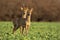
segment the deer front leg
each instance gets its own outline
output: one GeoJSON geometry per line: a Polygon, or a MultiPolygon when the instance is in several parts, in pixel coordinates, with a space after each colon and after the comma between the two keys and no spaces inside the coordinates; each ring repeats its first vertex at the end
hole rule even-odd
{"type": "Polygon", "coordinates": [[[24,31],[24,27],[22,26],[20,26],[20,32],[22,35],[24,31]]]}
{"type": "Polygon", "coordinates": [[[25,27],[26,31],[27,32],[25,32],[27,36],[29,29],[30,25],[26,25],[26,29],[25,27]]]}

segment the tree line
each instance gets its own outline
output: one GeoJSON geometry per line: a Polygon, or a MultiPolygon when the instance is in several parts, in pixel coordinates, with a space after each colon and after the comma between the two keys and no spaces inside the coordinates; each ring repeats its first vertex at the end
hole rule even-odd
{"type": "Polygon", "coordinates": [[[31,19],[33,21],[51,21],[49,22],[54,21],[60,21],[60,7],[59,3],[60,5],[60,0],[0,0],[0,21],[9,21],[14,19],[14,16],[20,17],[20,10],[19,9],[22,5],[23,4],[24,4],[29,7],[31,8],[35,8],[34,9],[31,19]]]}

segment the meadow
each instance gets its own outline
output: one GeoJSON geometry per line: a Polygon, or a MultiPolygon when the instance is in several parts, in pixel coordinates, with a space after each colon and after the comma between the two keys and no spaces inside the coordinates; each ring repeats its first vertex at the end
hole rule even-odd
{"type": "Polygon", "coordinates": [[[0,22],[0,40],[60,40],[60,22],[31,22],[31,24],[28,35],[26,36],[20,34],[20,29],[19,29],[14,33],[16,34],[12,34],[13,27],[13,23],[11,22],[0,22]]]}

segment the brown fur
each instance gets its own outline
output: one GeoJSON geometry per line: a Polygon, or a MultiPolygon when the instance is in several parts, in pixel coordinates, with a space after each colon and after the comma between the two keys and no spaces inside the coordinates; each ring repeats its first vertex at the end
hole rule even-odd
{"type": "Polygon", "coordinates": [[[31,14],[32,14],[33,8],[32,8],[28,10],[26,18],[26,29],[25,27],[26,31],[26,35],[27,34],[30,26],[31,14]]]}
{"type": "Polygon", "coordinates": [[[15,25],[13,29],[13,34],[18,28],[20,28],[20,32],[21,32],[21,34],[25,33],[24,34],[26,33],[27,34],[28,33],[28,30],[30,26],[30,18],[31,18],[31,14],[33,9],[29,9],[30,8],[24,7],[25,8],[21,7],[21,18],[18,18],[18,20],[15,21],[16,22],[16,24],[14,24],[15,25]],[[30,14],[28,15],[28,14],[30,14]],[[24,32],[26,32],[24,33],[24,32]]]}

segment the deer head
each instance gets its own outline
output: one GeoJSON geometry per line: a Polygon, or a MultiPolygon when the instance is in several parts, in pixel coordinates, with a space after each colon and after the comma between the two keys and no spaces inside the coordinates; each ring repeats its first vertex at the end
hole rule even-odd
{"type": "Polygon", "coordinates": [[[22,17],[25,18],[26,18],[27,13],[28,9],[27,7],[21,7],[22,13],[22,17]]]}
{"type": "Polygon", "coordinates": [[[27,16],[31,16],[33,9],[34,8],[32,8],[28,10],[27,16]]]}

